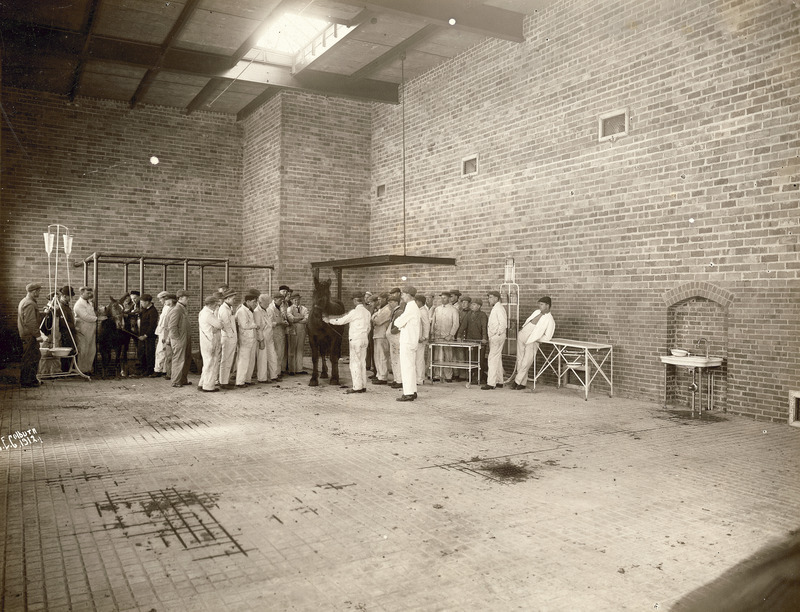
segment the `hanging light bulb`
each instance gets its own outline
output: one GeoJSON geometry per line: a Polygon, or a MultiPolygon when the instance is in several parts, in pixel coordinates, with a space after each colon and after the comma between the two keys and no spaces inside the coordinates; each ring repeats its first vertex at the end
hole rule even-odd
{"type": "Polygon", "coordinates": [[[63,236],[64,250],[67,256],[71,255],[73,240],[73,236],[67,232],[63,236]]]}
{"type": "Polygon", "coordinates": [[[52,252],[54,244],[55,235],[49,231],[44,233],[43,234],[45,245],[45,250],[49,256],[52,252]]]}

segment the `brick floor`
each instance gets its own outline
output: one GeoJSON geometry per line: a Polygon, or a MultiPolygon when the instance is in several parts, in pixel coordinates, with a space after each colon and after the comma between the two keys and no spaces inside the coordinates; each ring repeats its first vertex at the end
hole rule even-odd
{"type": "Polygon", "coordinates": [[[698,419],[648,403],[593,393],[587,403],[580,392],[540,384],[535,392],[485,391],[460,385],[423,385],[416,403],[397,403],[398,391],[372,385],[364,395],[344,395],[344,388],[309,388],[306,376],[210,395],[188,387],[174,389],[162,379],[57,380],[33,390],[1,385],[0,436],[36,428],[38,441],[0,451],[1,556],[0,608],[4,610],[544,610],[666,610],[692,591],[798,528],[800,429],[713,412],[714,419],[698,419]]]}

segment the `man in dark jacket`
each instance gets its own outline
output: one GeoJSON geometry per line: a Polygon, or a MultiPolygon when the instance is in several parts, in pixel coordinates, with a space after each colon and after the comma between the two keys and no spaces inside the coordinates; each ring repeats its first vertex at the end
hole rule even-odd
{"type": "Polygon", "coordinates": [[[158,338],[155,332],[158,325],[159,313],[152,303],[152,296],[149,294],[142,294],[140,302],[141,308],[140,315],[139,334],[139,343],[138,350],[140,362],[140,371],[142,376],[154,376],[155,356],[158,338]]]}
{"type": "Polygon", "coordinates": [[[487,369],[488,335],[488,315],[481,310],[483,301],[479,298],[469,302],[469,309],[463,314],[457,335],[457,338],[470,341],[476,341],[481,343],[481,371],[485,374],[487,369]]]}
{"type": "Polygon", "coordinates": [[[177,299],[176,305],[170,310],[168,328],[169,337],[168,342],[172,350],[172,387],[180,387],[191,383],[187,380],[192,357],[191,346],[190,325],[187,313],[189,294],[186,290],[179,290],[176,295],[177,299]]]}
{"type": "Polygon", "coordinates": [[[18,331],[24,347],[21,366],[20,383],[22,387],[36,387],[40,384],[37,378],[38,366],[41,356],[38,340],[40,333],[39,326],[41,322],[37,301],[42,286],[37,283],[31,283],[26,286],[27,296],[18,304],[18,331]]]}

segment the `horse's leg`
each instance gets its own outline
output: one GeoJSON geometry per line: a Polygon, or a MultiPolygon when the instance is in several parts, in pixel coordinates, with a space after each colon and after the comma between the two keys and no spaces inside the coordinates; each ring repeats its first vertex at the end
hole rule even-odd
{"type": "Polygon", "coordinates": [[[309,337],[310,342],[309,342],[311,350],[312,358],[312,373],[311,378],[309,382],[309,386],[318,386],[318,370],[319,348],[316,341],[313,337],[309,337]]]}
{"type": "Polygon", "coordinates": [[[326,379],[330,376],[328,374],[327,357],[328,359],[327,351],[321,351],[321,365],[322,371],[319,378],[326,379]]]}
{"type": "Polygon", "coordinates": [[[339,385],[339,359],[341,355],[341,339],[333,339],[332,342],[330,358],[331,364],[331,372],[330,385],[339,385]]]}

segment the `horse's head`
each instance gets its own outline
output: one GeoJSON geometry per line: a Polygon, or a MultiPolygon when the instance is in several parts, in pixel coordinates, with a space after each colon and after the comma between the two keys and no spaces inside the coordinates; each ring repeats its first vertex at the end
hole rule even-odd
{"type": "Polygon", "coordinates": [[[123,306],[115,298],[111,297],[109,303],[105,308],[105,313],[108,318],[113,320],[117,329],[124,329],[123,306]]]}
{"type": "Polygon", "coordinates": [[[313,306],[317,307],[324,310],[330,301],[331,291],[330,293],[331,279],[327,279],[322,282],[315,278],[314,281],[314,288],[312,298],[313,306]]]}

